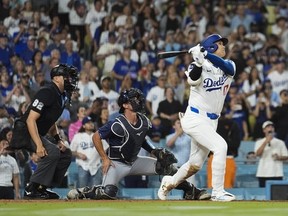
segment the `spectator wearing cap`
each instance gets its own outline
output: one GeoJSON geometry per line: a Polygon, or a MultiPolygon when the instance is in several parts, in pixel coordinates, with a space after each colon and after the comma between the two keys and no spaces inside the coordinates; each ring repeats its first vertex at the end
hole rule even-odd
{"type": "Polygon", "coordinates": [[[19,30],[14,32],[13,36],[13,41],[15,45],[15,52],[17,55],[21,55],[19,54],[23,53],[27,46],[28,37],[30,36],[27,30],[28,28],[28,21],[24,19],[20,19],[19,24],[18,23],[19,30]]]}
{"type": "Polygon", "coordinates": [[[117,37],[115,32],[109,32],[108,35],[108,43],[105,43],[101,45],[96,55],[96,60],[99,61],[103,61],[104,65],[102,71],[103,74],[106,75],[111,75],[111,70],[112,72],[113,67],[117,61],[121,58],[121,54],[123,51],[123,45],[116,43],[117,41],[117,37]]]}
{"type": "Polygon", "coordinates": [[[72,65],[78,69],[79,72],[81,70],[81,66],[80,55],[78,53],[78,52],[73,51],[73,41],[71,39],[67,39],[65,42],[65,51],[61,53],[61,55],[60,62],[63,63],[70,65],[72,65]]]}
{"type": "MultiPolygon", "coordinates": [[[[95,131],[95,126],[91,118],[88,116],[82,120],[82,125],[78,133],[76,133],[72,140],[70,145],[72,153],[72,155],[76,157],[76,163],[78,167],[78,183],[77,187],[83,187],[87,186],[91,187],[94,185],[100,185],[102,182],[102,173],[100,168],[101,166],[101,159],[97,151],[94,146],[92,139],[92,136],[95,131]]],[[[106,150],[108,147],[107,143],[103,149],[106,150]]]]}
{"type": "Polygon", "coordinates": [[[265,187],[266,180],[283,180],[284,173],[283,172],[283,161],[288,160],[288,152],[284,142],[281,140],[275,137],[275,132],[274,125],[272,121],[267,121],[263,123],[262,127],[264,135],[264,138],[260,139],[256,141],[254,151],[259,158],[260,158],[256,174],[256,177],[258,177],[259,183],[259,187],[265,187]]]}
{"type": "Polygon", "coordinates": [[[278,138],[284,141],[285,141],[287,148],[288,146],[288,111],[287,113],[288,107],[288,90],[286,89],[285,89],[280,92],[280,96],[281,104],[278,106],[276,108],[274,112],[272,117],[272,121],[275,122],[275,130],[278,138]]]}
{"type": "Polygon", "coordinates": [[[34,54],[36,50],[36,42],[37,38],[35,36],[31,35],[28,38],[27,45],[25,49],[18,55],[24,60],[25,64],[26,64],[30,63],[28,62],[34,60],[32,59],[34,54]]]}
{"type": "Polygon", "coordinates": [[[4,65],[8,70],[8,71],[12,71],[12,67],[11,62],[10,60],[13,55],[14,57],[14,51],[8,45],[8,35],[4,33],[0,33],[0,64],[4,65]]]}
{"type": "Polygon", "coordinates": [[[117,101],[118,101],[119,93],[111,89],[111,82],[112,80],[110,76],[104,75],[101,78],[101,89],[98,95],[100,97],[104,97],[108,99],[108,106],[109,116],[109,120],[111,120],[116,117],[119,113],[119,107],[117,101]]]}
{"type": "Polygon", "coordinates": [[[267,78],[271,81],[273,88],[274,91],[278,94],[280,94],[281,90],[288,89],[288,71],[286,68],[286,63],[284,58],[278,58],[275,63],[274,68],[268,75],[267,78]]]}

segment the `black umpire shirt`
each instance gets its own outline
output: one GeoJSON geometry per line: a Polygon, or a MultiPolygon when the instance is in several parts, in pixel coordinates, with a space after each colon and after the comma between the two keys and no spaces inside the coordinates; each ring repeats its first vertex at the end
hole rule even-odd
{"type": "Polygon", "coordinates": [[[52,82],[47,85],[43,87],[36,93],[32,102],[23,116],[21,120],[26,121],[30,112],[30,110],[32,110],[40,114],[40,118],[38,118],[36,122],[39,134],[42,136],[46,135],[49,130],[51,127],[58,119],[61,115],[65,106],[65,99],[66,101],[65,93],[61,93],[60,91],[54,82],[52,82]]]}

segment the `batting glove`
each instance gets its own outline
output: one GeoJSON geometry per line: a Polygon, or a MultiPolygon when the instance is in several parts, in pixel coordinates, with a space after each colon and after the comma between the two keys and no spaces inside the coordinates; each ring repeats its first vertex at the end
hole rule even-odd
{"type": "Polygon", "coordinates": [[[194,52],[200,52],[201,48],[200,49],[200,44],[197,44],[197,45],[189,49],[188,52],[189,53],[193,55],[194,52]]]}
{"type": "Polygon", "coordinates": [[[205,59],[204,56],[203,52],[199,51],[196,51],[192,53],[193,59],[194,59],[197,66],[200,67],[203,65],[205,59]]]}

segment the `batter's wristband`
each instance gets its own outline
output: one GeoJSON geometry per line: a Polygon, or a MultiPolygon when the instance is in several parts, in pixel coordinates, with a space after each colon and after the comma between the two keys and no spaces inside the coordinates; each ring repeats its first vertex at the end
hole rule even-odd
{"type": "Polygon", "coordinates": [[[59,134],[56,134],[54,137],[54,139],[58,142],[62,140],[59,134]]]}

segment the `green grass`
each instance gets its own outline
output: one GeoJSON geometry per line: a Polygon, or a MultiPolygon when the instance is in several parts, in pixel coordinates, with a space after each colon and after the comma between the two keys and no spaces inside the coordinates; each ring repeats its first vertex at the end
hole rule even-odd
{"type": "Polygon", "coordinates": [[[50,216],[54,215],[65,216],[123,216],[131,215],[136,216],[184,216],[188,215],[211,216],[258,216],[284,216],[288,215],[288,202],[280,202],[264,201],[260,202],[256,201],[238,201],[226,203],[219,202],[205,201],[164,201],[154,200],[150,201],[144,200],[128,200],[106,201],[88,201],[83,200],[77,201],[68,201],[61,200],[57,201],[4,201],[0,202],[0,216],[37,216],[50,216]]]}

